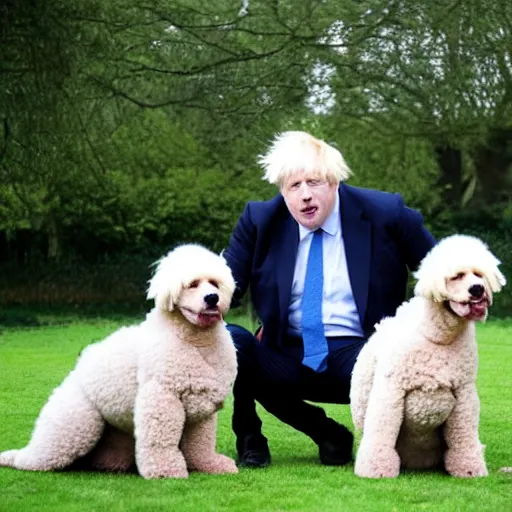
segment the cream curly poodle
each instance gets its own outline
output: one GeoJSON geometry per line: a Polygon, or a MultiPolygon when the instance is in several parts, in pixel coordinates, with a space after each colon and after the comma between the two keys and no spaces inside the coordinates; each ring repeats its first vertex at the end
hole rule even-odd
{"type": "Polygon", "coordinates": [[[0,453],[0,465],[26,470],[58,470],[69,466],[79,460],[92,469],[119,471],[128,470],[134,463],[143,478],[187,477],[190,470],[212,473],[234,473],[238,471],[233,460],[216,452],[216,434],[217,412],[230,391],[236,375],[236,355],[234,346],[223,320],[223,314],[228,310],[235,286],[230,270],[223,258],[198,245],[191,244],[177,247],[161,260],[150,282],[147,297],[155,300],[155,307],[141,324],[122,328],[100,342],[88,346],[81,354],[75,367],[50,397],[40,414],[28,445],[21,449],[0,453]]]}
{"type": "Polygon", "coordinates": [[[455,235],[440,241],[423,260],[416,274],[415,297],[399,307],[395,317],[384,319],[362,350],[353,370],[351,390],[351,410],[355,428],[364,429],[355,464],[355,472],[358,476],[374,478],[399,476],[400,468],[422,469],[442,467],[451,475],[459,477],[487,476],[487,470],[479,437],[479,400],[476,387],[478,359],[474,321],[485,321],[494,293],[500,291],[506,280],[498,268],[499,262],[483,242],[471,236],[455,235]]]}

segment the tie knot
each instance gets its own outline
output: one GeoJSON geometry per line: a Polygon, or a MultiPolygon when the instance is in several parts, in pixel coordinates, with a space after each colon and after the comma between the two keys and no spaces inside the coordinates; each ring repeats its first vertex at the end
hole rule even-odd
{"type": "Polygon", "coordinates": [[[313,243],[319,243],[320,240],[322,240],[323,231],[322,228],[318,228],[317,230],[313,232],[313,243]]]}
{"type": "MultiPolygon", "coordinates": [[[[318,247],[322,245],[323,236],[323,230],[320,228],[313,232],[313,236],[311,244],[312,249],[313,248],[318,247]]],[[[313,249],[315,251],[319,249],[313,249]]]]}

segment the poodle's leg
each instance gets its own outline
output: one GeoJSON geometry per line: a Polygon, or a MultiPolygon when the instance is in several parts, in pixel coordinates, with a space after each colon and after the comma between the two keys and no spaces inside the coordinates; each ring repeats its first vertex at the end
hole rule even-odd
{"type": "Polygon", "coordinates": [[[479,439],[478,433],[480,406],[478,394],[474,383],[470,383],[459,388],[455,394],[457,401],[455,406],[445,425],[444,432],[447,449],[445,456],[445,468],[450,475],[460,477],[475,477],[488,475],[487,469],[483,454],[484,448],[479,439]]]}
{"type": "Polygon", "coordinates": [[[0,466],[7,466],[24,470],[44,471],[60,469],[70,465],[76,459],[83,456],[92,449],[100,437],[104,426],[104,422],[100,413],[90,402],[85,395],[73,374],[70,374],[57,389],[56,388],[43,408],[37,420],[30,440],[27,446],[18,450],[11,450],[0,454],[0,466]]]}
{"type": "Polygon", "coordinates": [[[135,441],[133,435],[121,431],[107,424],[105,430],[99,442],[87,457],[87,466],[95,470],[113,472],[128,472],[135,464],[135,441]]]}
{"type": "Polygon", "coordinates": [[[181,446],[189,469],[207,473],[219,474],[222,473],[238,473],[238,469],[234,461],[230,458],[224,455],[216,453],[216,445],[217,413],[203,420],[195,423],[186,423],[181,446]]]}
{"type": "Polygon", "coordinates": [[[355,465],[355,474],[361,477],[373,478],[390,477],[398,477],[400,470],[400,459],[396,449],[397,439],[403,419],[404,399],[404,391],[397,385],[389,381],[389,377],[382,376],[376,379],[369,398],[364,425],[363,436],[357,453],[355,465]]]}
{"type": "Polygon", "coordinates": [[[154,381],[150,381],[139,389],[136,400],[134,417],[135,429],[135,442],[136,462],[139,473],[146,479],[171,477],[176,478],[188,478],[188,473],[185,460],[179,448],[179,443],[182,435],[185,422],[185,411],[181,402],[177,396],[154,381]]]}
{"type": "Polygon", "coordinates": [[[352,374],[350,396],[350,403],[352,418],[355,428],[362,429],[364,425],[364,420],[370,393],[372,388],[375,369],[376,357],[373,350],[374,344],[371,339],[362,349],[357,358],[352,374]]]}

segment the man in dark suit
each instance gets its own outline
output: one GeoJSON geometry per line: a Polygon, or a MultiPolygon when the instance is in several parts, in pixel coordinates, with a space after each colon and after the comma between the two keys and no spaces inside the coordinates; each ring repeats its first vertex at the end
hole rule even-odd
{"type": "Polygon", "coordinates": [[[305,401],[349,404],[350,377],[358,353],[381,319],[394,313],[405,297],[408,271],[415,268],[436,241],[424,226],[422,216],[416,211],[405,206],[399,195],[349,186],[343,183],[351,173],[339,150],[304,132],[285,132],[277,137],[267,153],[261,157],[266,180],[279,186],[280,193],[269,201],[248,203],[236,226],[224,255],[233,273],[237,286],[235,302],[250,288],[253,307],[262,326],[256,335],[237,325],[228,325],[237,349],[239,369],[234,388],[233,429],[236,437],[239,465],[247,467],[266,467],[271,459],[267,441],[261,431],[261,421],[256,413],[255,400],[276,417],[307,435],[318,445],[321,464],[342,465],[352,460],[353,435],[346,427],[327,417],[323,409],[305,401]]]}

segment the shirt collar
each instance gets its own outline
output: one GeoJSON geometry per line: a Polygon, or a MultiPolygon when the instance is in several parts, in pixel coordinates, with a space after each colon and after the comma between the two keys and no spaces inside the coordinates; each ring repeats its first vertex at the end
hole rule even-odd
{"type": "MultiPolygon", "coordinates": [[[[341,229],[340,206],[340,201],[338,192],[336,192],[334,207],[330,215],[329,215],[321,226],[322,230],[332,236],[336,235],[341,229]]],[[[301,241],[309,234],[316,230],[311,230],[305,227],[299,223],[299,240],[301,241]]]]}

